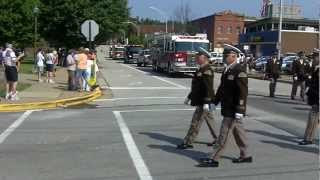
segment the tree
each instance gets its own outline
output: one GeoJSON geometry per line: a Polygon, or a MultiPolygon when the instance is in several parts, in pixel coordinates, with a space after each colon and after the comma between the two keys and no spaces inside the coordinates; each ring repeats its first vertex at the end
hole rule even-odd
{"type": "Polygon", "coordinates": [[[3,44],[7,42],[15,43],[15,46],[22,47],[29,46],[33,43],[34,21],[33,9],[38,2],[38,0],[1,0],[0,3],[0,43],[3,44]]]}
{"type": "Polygon", "coordinates": [[[183,1],[181,1],[181,4],[175,8],[173,15],[176,22],[177,20],[177,26],[180,30],[180,25],[183,32],[187,32],[188,28],[188,23],[190,22],[192,14],[192,11],[190,6],[189,3],[183,3],[183,1]]]}
{"type": "Polygon", "coordinates": [[[76,47],[86,45],[85,39],[80,32],[81,25],[85,20],[90,19],[95,20],[100,26],[100,32],[95,41],[98,43],[107,41],[113,33],[120,33],[121,29],[125,29],[125,25],[121,23],[127,20],[129,15],[127,5],[127,0],[77,0],[76,2],[73,0],[41,0],[41,15],[40,19],[42,36],[50,42],[57,46],[76,47]]]}

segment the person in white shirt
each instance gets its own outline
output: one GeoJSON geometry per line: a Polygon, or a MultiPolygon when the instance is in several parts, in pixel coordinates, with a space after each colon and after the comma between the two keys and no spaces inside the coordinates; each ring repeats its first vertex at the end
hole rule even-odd
{"type": "Polygon", "coordinates": [[[45,58],[43,52],[43,50],[41,49],[39,49],[36,57],[36,63],[38,75],[38,82],[43,82],[42,78],[41,77],[44,70],[44,66],[45,58]]]}
{"type": "Polygon", "coordinates": [[[16,57],[15,53],[12,48],[12,44],[7,43],[5,51],[2,52],[2,58],[5,69],[6,83],[6,94],[5,98],[8,100],[14,100],[12,101],[19,100],[19,99],[17,95],[17,91],[16,89],[18,81],[18,77],[17,62],[24,56],[23,52],[19,57],[16,57]]]}
{"type": "Polygon", "coordinates": [[[70,49],[69,54],[67,57],[67,62],[68,78],[68,90],[72,91],[75,90],[76,90],[76,78],[75,80],[76,74],[76,63],[75,58],[76,52],[75,50],[71,50],[70,49]]]}
{"type": "Polygon", "coordinates": [[[57,53],[57,51],[53,50],[55,51],[51,51],[53,52],[47,54],[46,66],[47,74],[47,82],[50,83],[56,83],[53,80],[54,63],[57,53]]]}

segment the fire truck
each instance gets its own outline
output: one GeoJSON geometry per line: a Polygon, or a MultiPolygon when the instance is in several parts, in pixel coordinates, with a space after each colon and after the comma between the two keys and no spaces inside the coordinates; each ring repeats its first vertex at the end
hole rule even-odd
{"type": "Polygon", "coordinates": [[[199,66],[196,61],[195,56],[200,47],[205,48],[203,49],[209,50],[210,44],[205,34],[198,34],[194,36],[186,35],[159,34],[153,38],[152,46],[151,50],[152,52],[151,57],[153,62],[152,65],[154,71],[162,71],[166,72],[170,75],[174,75],[178,73],[192,73],[196,71],[199,66]]]}

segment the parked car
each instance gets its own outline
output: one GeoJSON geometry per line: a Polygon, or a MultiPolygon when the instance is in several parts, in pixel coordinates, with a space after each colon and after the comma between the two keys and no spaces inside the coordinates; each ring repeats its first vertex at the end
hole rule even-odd
{"type": "Polygon", "coordinates": [[[223,61],[223,57],[222,53],[216,52],[211,52],[211,59],[215,65],[223,65],[224,64],[223,61]]]}
{"type": "Polygon", "coordinates": [[[142,46],[136,45],[129,45],[126,47],[125,60],[124,58],[124,63],[137,63],[137,58],[138,60],[139,54],[140,52],[144,50],[143,49],[142,46]]]}
{"type": "Polygon", "coordinates": [[[263,56],[259,58],[255,61],[255,65],[254,67],[256,71],[265,72],[266,66],[267,63],[270,58],[269,56],[263,56]]]}
{"type": "Polygon", "coordinates": [[[112,53],[112,59],[124,59],[125,55],[125,48],[121,46],[117,46],[113,48],[112,53]]]}
{"type": "Polygon", "coordinates": [[[290,74],[291,72],[292,74],[292,67],[293,61],[294,61],[299,57],[297,56],[287,56],[283,58],[281,68],[282,72],[290,74]]]}
{"type": "Polygon", "coordinates": [[[137,60],[137,66],[139,66],[139,67],[143,65],[143,66],[152,65],[151,55],[151,51],[148,49],[144,49],[146,50],[141,51],[137,60]]]}

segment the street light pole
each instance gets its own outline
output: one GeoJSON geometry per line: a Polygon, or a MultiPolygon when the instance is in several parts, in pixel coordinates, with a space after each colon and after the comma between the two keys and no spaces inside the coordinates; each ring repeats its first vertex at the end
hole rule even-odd
{"type": "Polygon", "coordinates": [[[161,10],[160,9],[153,6],[152,6],[148,8],[152,9],[156,11],[161,15],[162,15],[165,21],[165,24],[166,28],[165,32],[168,33],[168,18],[166,14],[161,10]]]}
{"type": "Polygon", "coordinates": [[[37,41],[38,25],[37,27],[38,21],[37,15],[38,16],[39,9],[36,5],[33,10],[34,18],[34,60],[36,60],[36,52],[37,44],[36,46],[37,41]]]}
{"type": "Polygon", "coordinates": [[[168,32],[168,19],[165,13],[159,9],[155,7],[151,6],[152,7],[148,7],[153,10],[154,10],[164,17],[165,21],[165,29],[166,27],[165,32],[163,39],[163,48],[164,48],[163,50],[165,53],[166,49],[166,35],[168,32]]]}
{"type": "Polygon", "coordinates": [[[283,2],[284,1],[280,0],[280,9],[279,20],[278,35],[279,33],[278,38],[279,38],[278,41],[278,58],[280,61],[281,56],[282,40],[282,32],[283,16],[283,2]]]}

